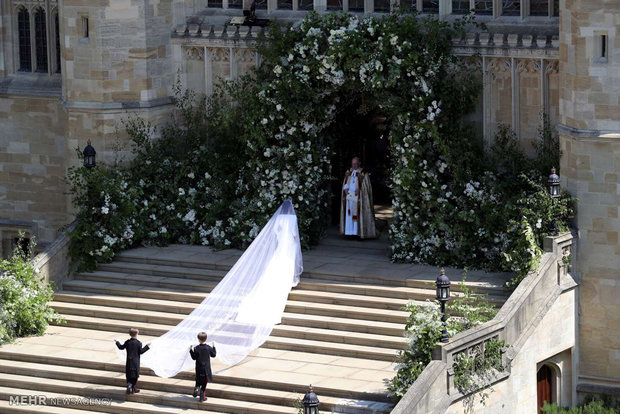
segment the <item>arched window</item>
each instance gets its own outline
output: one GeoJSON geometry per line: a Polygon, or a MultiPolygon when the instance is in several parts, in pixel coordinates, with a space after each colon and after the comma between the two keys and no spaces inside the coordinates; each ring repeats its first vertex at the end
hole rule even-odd
{"type": "Polygon", "coordinates": [[[55,26],[55,41],[56,63],[56,73],[60,73],[61,71],[61,48],[60,43],[59,20],[59,16],[57,11],[55,14],[55,18],[54,22],[55,26]]]}
{"type": "Polygon", "coordinates": [[[19,53],[19,70],[24,71],[31,71],[32,69],[30,33],[30,22],[28,10],[24,7],[20,7],[18,13],[18,31],[19,53]]]}
{"type": "Polygon", "coordinates": [[[35,35],[36,68],[36,72],[48,72],[47,49],[47,40],[46,21],[45,12],[42,8],[38,8],[34,13],[35,35]]]}

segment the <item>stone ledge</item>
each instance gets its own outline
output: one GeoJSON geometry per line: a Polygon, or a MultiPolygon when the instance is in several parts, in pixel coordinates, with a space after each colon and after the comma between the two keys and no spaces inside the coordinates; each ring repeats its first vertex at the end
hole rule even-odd
{"type": "Polygon", "coordinates": [[[60,74],[55,74],[51,76],[47,74],[27,73],[17,72],[0,81],[0,94],[9,95],[22,95],[39,96],[60,97],[62,94],[62,86],[60,74]]]}
{"type": "Polygon", "coordinates": [[[69,109],[96,109],[100,110],[113,109],[139,109],[152,108],[162,106],[171,105],[173,101],[172,97],[167,97],[165,98],[160,98],[152,100],[144,101],[113,102],[103,102],[81,101],[63,101],[64,106],[69,109]]]}
{"type": "Polygon", "coordinates": [[[565,134],[570,135],[576,138],[587,138],[591,139],[612,140],[620,139],[620,130],[606,130],[586,129],[582,129],[576,128],[563,124],[558,124],[556,128],[561,133],[565,134]]]}

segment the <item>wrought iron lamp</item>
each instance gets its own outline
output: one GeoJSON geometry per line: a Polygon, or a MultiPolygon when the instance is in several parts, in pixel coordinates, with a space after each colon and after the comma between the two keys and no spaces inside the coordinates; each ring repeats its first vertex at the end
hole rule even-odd
{"type": "Polygon", "coordinates": [[[559,175],[556,174],[556,169],[552,167],[551,172],[551,173],[548,178],[548,181],[549,193],[552,198],[559,198],[560,196],[560,179],[559,175]]]}
{"type": "Polygon", "coordinates": [[[313,390],[312,384],[310,385],[309,390],[305,395],[302,401],[303,409],[303,414],[319,414],[319,401],[317,396],[313,390]]]}
{"type": "Polygon", "coordinates": [[[84,166],[88,168],[93,168],[96,164],[95,155],[96,157],[96,151],[92,145],[90,140],[88,140],[87,145],[84,149],[83,151],[84,161],[84,166]]]}
{"type": "Polygon", "coordinates": [[[441,306],[442,319],[442,324],[443,328],[441,338],[440,337],[441,342],[448,342],[449,338],[447,330],[447,326],[446,322],[447,318],[445,310],[445,306],[446,302],[450,299],[450,287],[451,283],[449,279],[445,274],[445,271],[442,267],[440,274],[435,283],[436,287],[436,298],[439,302],[441,306]]]}
{"type": "MultiPolygon", "coordinates": [[[[558,174],[556,174],[556,169],[552,167],[551,172],[548,178],[548,184],[549,194],[552,199],[557,199],[561,196],[560,191],[560,178],[558,174]]],[[[554,233],[559,236],[559,230],[557,224],[557,220],[555,217],[555,210],[554,213],[553,223],[554,233]]]]}

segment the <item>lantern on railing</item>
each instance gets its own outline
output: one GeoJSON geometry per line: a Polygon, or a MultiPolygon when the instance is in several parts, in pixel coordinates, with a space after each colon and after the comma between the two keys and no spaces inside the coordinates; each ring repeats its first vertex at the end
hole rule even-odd
{"type": "Polygon", "coordinates": [[[449,279],[445,274],[445,270],[442,268],[440,272],[440,276],[437,278],[435,283],[436,287],[436,298],[440,303],[449,300],[450,296],[450,287],[451,283],[449,279]]]}
{"type": "Polygon", "coordinates": [[[451,283],[449,279],[446,275],[444,270],[442,267],[440,274],[435,283],[436,287],[436,298],[439,302],[441,306],[442,319],[442,324],[443,328],[442,333],[440,340],[443,342],[448,342],[449,338],[447,330],[447,323],[446,325],[447,318],[445,310],[445,306],[446,302],[450,299],[450,287],[451,283]]]}
{"type": "Polygon", "coordinates": [[[549,193],[552,198],[559,198],[560,196],[560,179],[559,175],[556,174],[556,169],[552,167],[551,172],[551,173],[548,178],[548,185],[549,193]]]}
{"type": "Polygon", "coordinates": [[[312,384],[310,385],[309,390],[305,395],[302,401],[303,409],[303,414],[319,414],[319,401],[317,396],[313,390],[312,384]]]}
{"type": "Polygon", "coordinates": [[[94,148],[91,144],[91,140],[88,140],[87,145],[84,149],[83,151],[84,161],[84,166],[88,168],[92,168],[96,165],[95,156],[96,156],[96,152],[94,148]]]}

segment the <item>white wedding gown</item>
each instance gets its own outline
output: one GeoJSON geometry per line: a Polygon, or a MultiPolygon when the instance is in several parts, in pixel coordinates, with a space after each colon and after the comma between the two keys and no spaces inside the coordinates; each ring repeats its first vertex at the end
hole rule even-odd
{"type": "MultiPolygon", "coordinates": [[[[203,330],[208,334],[208,342],[216,342],[217,358],[228,365],[233,365],[242,361],[248,354],[262,345],[270,335],[274,325],[280,323],[290,289],[298,284],[303,268],[297,221],[294,209],[290,201],[285,201],[276,212],[228,273],[199,306],[174,328],[152,342],[149,351],[141,356],[142,365],[151,368],[160,377],[172,377],[181,371],[191,369],[195,363],[189,356],[189,346],[197,343],[196,335],[203,330]]],[[[124,352],[118,351],[119,357],[124,361],[124,352]]]]}

